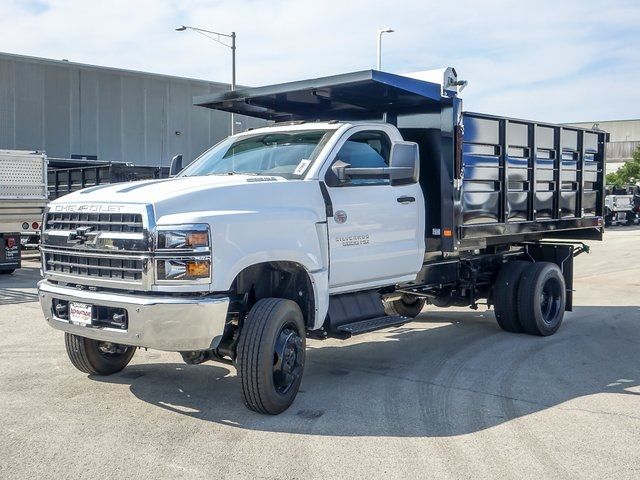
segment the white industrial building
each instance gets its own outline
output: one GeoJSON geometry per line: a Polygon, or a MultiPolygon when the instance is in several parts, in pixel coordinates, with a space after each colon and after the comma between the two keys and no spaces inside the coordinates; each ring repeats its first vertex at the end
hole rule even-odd
{"type": "Polygon", "coordinates": [[[633,119],[631,120],[601,121],[572,123],[571,125],[587,128],[591,128],[604,130],[610,134],[609,142],[606,147],[607,163],[607,172],[612,172],[616,170],[625,162],[631,159],[634,151],[640,147],[640,119],[633,119]]]}
{"type": "MultiPolygon", "coordinates": [[[[229,84],[82,64],[64,61],[0,53],[0,149],[43,150],[49,157],[129,162],[138,165],[167,166],[174,155],[182,154],[186,164],[206,149],[230,133],[230,114],[193,106],[191,101],[194,96],[229,90],[229,84]]],[[[248,117],[236,116],[236,131],[265,123],[248,117]]]]}

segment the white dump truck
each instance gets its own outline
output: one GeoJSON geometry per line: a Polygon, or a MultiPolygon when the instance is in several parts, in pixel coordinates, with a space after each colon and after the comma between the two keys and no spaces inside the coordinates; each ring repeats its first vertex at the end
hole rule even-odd
{"type": "Polygon", "coordinates": [[[40,228],[44,209],[47,203],[47,158],[46,153],[35,151],[0,150],[0,274],[9,274],[21,266],[21,243],[36,238],[40,228]]]}
{"type": "Polygon", "coordinates": [[[581,240],[602,240],[604,132],[463,112],[452,68],[439,84],[373,70],[196,98],[197,105],[275,121],[269,126],[240,133],[221,141],[172,178],[90,187],[53,201],[46,212],[42,248],[43,279],[38,286],[45,321],[65,333],[66,350],[73,365],[88,374],[107,375],[123,370],[139,347],[180,352],[186,362],[227,361],[236,365],[245,406],[260,413],[277,414],[289,407],[298,392],[305,363],[307,338],[346,337],[409,322],[429,302],[440,307],[494,305],[499,327],[509,332],[548,336],[558,331],[565,311],[572,308],[573,257],[587,249],[581,240]]]}

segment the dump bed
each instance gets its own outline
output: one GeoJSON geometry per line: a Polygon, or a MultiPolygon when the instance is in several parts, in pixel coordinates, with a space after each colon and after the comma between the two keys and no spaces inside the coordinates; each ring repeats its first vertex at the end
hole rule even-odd
{"type": "Polygon", "coordinates": [[[464,113],[461,151],[462,161],[457,173],[461,181],[459,193],[460,213],[458,220],[460,240],[497,236],[509,236],[527,234],[538,234],[542,231],[561,231],[601,226],[603,213],[604,171],[604,146],[607,133],[474,113],[464,113]]]}
{"type": "Polygon", "coordinates": [[[451,252],[540,239],[546,237],[568,237],[574,239],[601,239],[603,222],[605,145],[608,136],[605,132],[475,113],[462,113],[462,100],[457,95],[455,70],[450,69],[441,84],[373,70],[197,97],[193,100],[196,105],[273,120],[383,120],[397,126],[405,139],[419,144],[421,160],[421,182],[426,204],[425,234],[427,250],[451,252]]]}

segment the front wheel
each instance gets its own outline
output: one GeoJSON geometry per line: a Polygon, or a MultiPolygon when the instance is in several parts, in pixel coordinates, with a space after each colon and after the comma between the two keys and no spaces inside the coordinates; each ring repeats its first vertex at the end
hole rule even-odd
{"type": "Polygon", "coordinates": [[[397,315],[410,318],[414,318],[420,314],[426,302],[426,298],[410,295],[402,294],[401,298],[390,302],[385,302],[385,312],[388,315],[397,315]]]}
{"type": "Polygon", "coordinates": [[[259,413],[270,414],[278,414],[284,411],[293,403],[299,388],[304,368],[306,343],[304,318],[299,307],[294,301],[278,298],[265,298],[257,301],[248,314],[239,338],[236,362],[242,388],[242,394],[245,405],[250,409],[259,413]]]}
{"type": "Polygon", "coordinates": [[[0,275],[4,274],[8,275],[12,274],[15,270],[16,269],[8,269],[4,270],[0,270],[0,275]]]}
{"type": "Polygon", "coordinates": [[[65,345],[68,356],[72,364],[79,370],[85,373],[97,375],[108,375],[119,372],[127,366],[135,353],[136,347],[122,345],[109,342],[103,342],[67,333],[65,333],[65,345]]]}

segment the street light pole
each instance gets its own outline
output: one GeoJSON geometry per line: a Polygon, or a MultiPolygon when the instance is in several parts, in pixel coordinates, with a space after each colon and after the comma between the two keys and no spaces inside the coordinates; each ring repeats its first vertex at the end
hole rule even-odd
{"type": "MultiPolygon", "coordinates": [[[[235,91],[236,87],[236,33],[232,31],[231,36],[231,40],[232,62],[232,74],[231,91],[235,91]]],[[[231,135],[235,134],[235,115],[232,111],[231,116],[231,135]]]]}
{"type": "MultiPolygon", "coordinates": [[[[236,33],[232,32],[228,34],[217,32],[190,26],[183,25],[176,28],[175,31],[182,31],[191,30],[231,49],[232,55],[232,70],[231,91],[235,91],[236,87],[236,33]],[[232,42],[229,44],[222,40],[222,38],[229,38],[232,42]]],[[[234,113],[231,113],[231,134],[235,134],[235,118],[234,113]]]]}
{"type": "Polygon", "coordinates": [[[381,70],[381,59],[382,35],[385,33],[392,33],[395,31],[394,30],[388,27],[384,28],[381,28],[377,30],[377,70],[381,70]]]}

